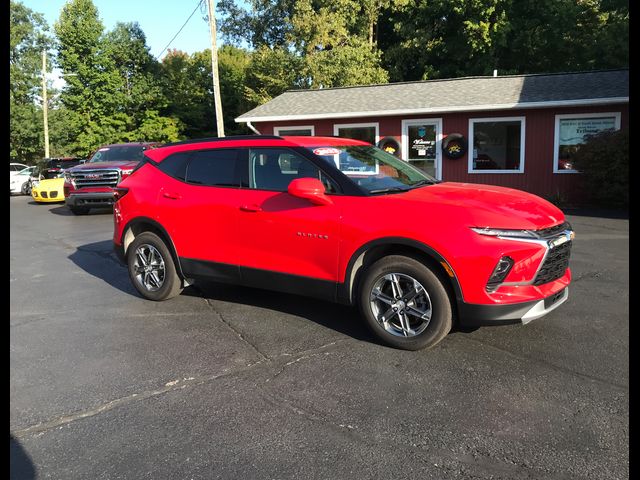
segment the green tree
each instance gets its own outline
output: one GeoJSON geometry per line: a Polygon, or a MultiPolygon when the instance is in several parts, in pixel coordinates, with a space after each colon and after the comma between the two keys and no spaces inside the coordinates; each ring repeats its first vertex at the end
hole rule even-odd
{"type": "Polygon", "coordinates": [[[588,70],[628,67],[629,17],[627,2],[591,0],[576,2],[572,0],[522,0],[511,4],[508,10],[508,32],[506,40],[496,53],[497,66],[506,72],[519,73],[532,73],[588,70]]]}
{"type": "Polygon", "coordinates": [[[383,64],[394,81],[400,81],[490,74],[496,65],[495,51],[498,46],[504,44],[507,28],[507,8],[510,4],[510,0],[435,0],[428,2],[409,0],[398,4],[385,12],[385,20],[381,27],[379,45],[383,52],[383,64]]]}
{"type": "Polygon", "coordinates": [[[253,52],[246,76],[244,95],[248,109],[264,103],[279,95],[288,89],[305,86],[301,81],[303,66],[303,62],[297,55],[284,48],[271,48],[264,46],[253,52]]]}
{"type": "Polygon", "coordinates": [[[10,5],[10,116],[10,161],[33,162],[44,154],[43,118],[41,104],[41,52],[49,47],[50,40],[46,34],[47,25],[42,15],[27,8],[21,3],[11,0],[10,5]]]}
{"type": "Polygon", "coordinates": [[[177,119],[163,117],[160,112],[166,109],[167,103],[158,79],[159,66],[149,53],[145,36],[137,23],[118,23],[112,32],[105,33],[96,8],[91,0],[71,0],[64,6],[55,28],[59,40],[58,53],[58,63],[64,74],[72,74],[66,77],[66,84],[61,93],[61,101],[66,110],[72,142],[68,149],[75,155],[86,156],[99,146],[108,143],[145,140],[150,141],[177,140],[180,124],[177,119]]]}
{"type": "Polygon", "coordinates": [[[207,56],[207,51],[192,55],[176,50],[170,50],[163,59],[161,65],[161,84],[168,103],[165,114],[179,120],[183,126],[182,134],[188,138],[213,136],[215,129],[211,75],[211,58],[207,56]]]}
{"type": "Polygon", "coordinates": [[[585,186],[591,201],[597,206],[618,207],[627,208],[629,204],[629,130],[608,130],[587,137],[585,143],[581,145],[573,156],[572,160],[575,168],[581,172],[584,177],[585,186]],[[607,163],[607,168],[603,168],[603,158],[607,163]]]}
{"type": "Polygon", "coordinates": [[[103,26],[99,18],[97,10],[91,0],[70,0],[63,8],[58,21],[55,25],[55,30],[58,40],[58,64],[63,73],[68,75],[61,94],[61,102],[67,108],[69,115],[69,130],[74,140],[69,147],[73,154],[86,157],[96,146],[110,142],[119,125],[127,122],[122,118],[113,118],[124,99],[119,86],[120,82],[119,73],[110,56],[106,54],[103,38],[103,26]]]}
{"type": "Polygon", "coordinates": [[[252,0],[248,2],[249,11],[240,7],[233,0],[225,0],[218,5],[223,15],[221,30],[226,39],[237,44],[247,43],[255,48],[247,80],[246,97],[250,104],[265,101],[287,89],[297,86],[313,88],[387,82],[387,75],[380,63],[380,55],[374,41],[374,30],[382,7],[393,2],[369,0],[363,2],[355,0],[252,0]],[[253,71],[253,66],[259,67],[258,71],[253,71]],[[295,70],[287,72],[295,64],[295,70]]]}
{"type": "Polygon", "coordinates": [[[219,77],[225,127],[226,134],[238,134],[247,133],[246,125],[237,123],[233,120],[243,113],[248,110],[248,105],[243,93],[246,82],[247,71],[251,61],[251,54],[246,50],[230,45],[224,45],[218,50],[219,73],[219,77]]]}

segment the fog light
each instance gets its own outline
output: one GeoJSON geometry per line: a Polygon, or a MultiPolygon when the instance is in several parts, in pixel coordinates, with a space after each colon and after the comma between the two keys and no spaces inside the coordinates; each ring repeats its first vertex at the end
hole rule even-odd
{"type": "Polygon", "coordinates": [[[513,259],[507,256],[501,258],[498,262],[491,275],[487,283],[486,288],[487,292],[493,292],[497,289],[498,285],[504,281],[511,269],[514,263],[513,259]]]}

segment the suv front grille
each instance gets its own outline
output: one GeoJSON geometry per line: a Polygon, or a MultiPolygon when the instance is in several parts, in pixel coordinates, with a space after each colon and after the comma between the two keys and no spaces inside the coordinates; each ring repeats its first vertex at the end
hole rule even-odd
{"type": "Polygon", "coordinates": [[[562,277],[569,265],[570,254],[572,245],[571,240],[554,248],[550,248],[549,252],[534,281],[533,285],[541,285],[552,281],[562,277]]]}
{"type": "Polygon", "coordinates": [[[537,230],[534,232],[542,238],[547,239],[554,237],[558,234],[567,230],[571,230],[571,225],[567,222],[545,229],[541,230],[537,230]]]}
{"type": "Polygon", "coordinates": [[[73,179],[76,188],[89,187],[114,187],[118,184],[120,177],[119,169],[100,169],[98,170],[82,170],[69,173],[73,179]]]}

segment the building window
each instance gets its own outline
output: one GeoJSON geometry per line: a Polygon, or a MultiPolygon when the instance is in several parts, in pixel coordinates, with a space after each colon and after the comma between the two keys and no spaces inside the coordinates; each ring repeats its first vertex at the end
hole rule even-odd
{"type": "Polygon", "coordinates": [[[606,130],[620,129],[620,112],[614,113],[580,114],[555,115],[555,122],[554,153],[554,173],[578,173],[573,167],[572,158],[575,153],[585,141],[587,136],[606,130]]]}
{"type": "Polygon", "coordinates": [[[343,124],[334,124],[334,135],[339,137],[350,138],[367,142],[371,144],[376,145],[379,139],[379,123],[374,123],[343,124]]]}
{"type": "Polygon", "coordinates": [[[274,135],[281,136],[314,136],[314,125],[307,125],[305,126],[288,126],[274,127],[274,135]]]}
{"type": "Polygon", "coordinates": [[[502,118],[481,118],[469,120],[469,137],[470,141],[468,173],[524,173],[525,129],[525,117],[504,117],[502,118]]]}

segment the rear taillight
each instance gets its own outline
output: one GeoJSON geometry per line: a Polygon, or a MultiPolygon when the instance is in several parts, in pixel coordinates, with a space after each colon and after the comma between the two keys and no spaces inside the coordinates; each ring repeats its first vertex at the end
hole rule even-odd
{"type": "Polygon", "coordinates": [[[128,188],[120,187],[115,187],[113,191],[114,199],[114,201],[117,201],[121,199],[127,193],[129,189],[128,188]]]}

